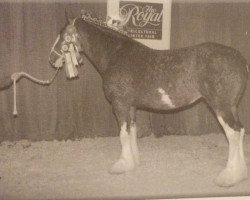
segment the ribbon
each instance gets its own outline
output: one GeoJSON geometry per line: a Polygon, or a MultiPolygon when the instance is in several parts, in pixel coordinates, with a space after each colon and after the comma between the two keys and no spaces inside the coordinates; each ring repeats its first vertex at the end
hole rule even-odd
{"type": "Polygon", "coordinates": [[[78,72],[77,67],[82,63],[83,63],[82,57],[80,55],[79,51],[77,47],[74,43],[76,43],[76,38],[77,34],[71,34],[73,35],[66,34],[64,37],[64,42],[62,43],[61,50],[62,54],[59,53],[53,49],[52,49],[51,53],[53,50],[59,57],[56,61],[54,65],[57,69],[63,67],[61,66],[65,66],[65,70],[67,78],[72,79],[78,76],[78,72]]]}
{"type": "Polygon", "coordinates": [[[78,62],[76,56],[76,55],[73,44],[71,43],[69,46],[69,53],[70,51],[72,61],[74,66],[78,66],[78,62]]]}
{"type": "Polygon", "coordinates": [[[78,76],[78,72],[76,67],[74,63],[73,64],[72,56],[70,52],[66,52],[65,54],[64,52],[65,58],[65,68],[66,76],[71,79],[76,77],[78,76]]]}
{"type": "MultiPolygon", "coordinates": [[[[67,78],[71,79],[76,77],[78,76],[78,72],[77,68],[79,65],[79,61],[78,63],[77,57],[80,58],[80,56],[79,52],[77,48],[73,43],[69,43],[68,45],[64,45],[68,47],[66,50],[66,47],[64,51],[65,65],[65,70],[67,78]]],[[[80,60],[81,63],[82,61],[82,59],[78,59],[80,60]]],[[[58,62],[60,62],[59,60],[58,62]]]]}

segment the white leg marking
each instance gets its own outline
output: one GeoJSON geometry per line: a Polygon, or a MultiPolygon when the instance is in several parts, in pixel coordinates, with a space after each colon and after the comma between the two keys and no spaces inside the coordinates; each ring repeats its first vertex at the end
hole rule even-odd
{"type": "Polygon", "coordinates": [[[139,163],[139,154],[137,142],[137,134],[136,123],[133,123],[132,121],[130,128],[130,133],[131,147],[133,155],[134,160],[136,165],[140,164],[139,163]]]}
{"type": "Polygon", "coordinates": [[[234,130],[225,122],[221,116],[217,116],[220,123],[224,129],[229,143],[229,152],[228,159],[226,167],[219,175],[216,180],[216,183],[220,186],[226,186],[224,187],[232,186],[238,182],[239,182],[247,178],[247,168],[244,157],[243,145],[244,129],[242,129],[238,132],[234,130]]]}
{"type": "Polygon", "coordinates": [[[112,167],[110,171],[110,173],[118,174],[123,173],[130,170],[134,169],[135,165],[132,151],[131,146],[131,142],[130,137],[127,130],[127,123],[124,122],[121,127],[120,134],[120,139],[122,147],[122,150],[120,158],[112,167]]]}
{"type": "Polygon", "coordinates": [[[121,128],[120,138],[122,146],[122,153],[121,157],[125,159],[126,160],[131,160],[133,158],[131,150],[131,143],[128,131],[127,130],[127,123],[124,123],[121,128]]]}
{"type": "Polygon", "coordinates": [[[158,92],[161,94],[161,98],[162,102],[168,105],[169,107],[174,108],[175,106],[172,102],[169,96],[165,91],[164,89],[160,88],[158,88],[158,92]]]}

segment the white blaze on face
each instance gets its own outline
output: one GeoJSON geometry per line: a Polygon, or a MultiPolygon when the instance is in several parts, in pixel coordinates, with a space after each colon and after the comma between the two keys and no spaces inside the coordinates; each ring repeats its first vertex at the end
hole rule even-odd
{"type": "Polygon", "coordinates": [[[172,102],[169,96],[165,91],[164,89],[160,88],[158,88],[158,92],[161,94],[161,98],[162,102],[168,105],[169,107],[174,108],[175,106],[172,102]]]}

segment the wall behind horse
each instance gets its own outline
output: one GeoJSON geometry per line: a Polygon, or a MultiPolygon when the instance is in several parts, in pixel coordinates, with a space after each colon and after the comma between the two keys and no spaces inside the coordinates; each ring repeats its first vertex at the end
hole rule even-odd
{"type": "MultiPolygon", "coordinates": [[[[12,88],[0,92],[0,141],[26,138],[36,140],[69,139],[86,136],[87,137],[118,135],[118,130],[115,119],[110,106],[104,96],[101,85],[101,77],[85,58],[85,65],[79,68],[80,78],[76,81],[69,81],[65,79],[64,71],[60,72],[54,83],[48,87],[42,87],[34,84],[24,79],[18,83],[18,106],[19,116],[14,119],[12,115],[12,88]]],[[[69,3],[58,3],[54,2],[46,3],[26,3],[22,2],[16,3],[0,3],[0,31],[1,51],[0,58],[1,68],[0,78],[18,71],[25,71],[39,78],[48,79],[55,71],[48,65],[48,57],[50,49],[59,31],[65,25],[64,8],[71,10],[74,14],[79,13],[81,9],[91,10],[104,18],[106,14],[106,2],[96,3],[83,3],[79,0],[69,3]]],[[[198,4],[180,3],[174,1],[172,11],[172,24],[171,47],[175,48],[190,45],[209,40],[232,46],[240,50],[249,62],[250,58],[249,36],[246,31],[250,32],[249,16],[250,3],[224,4],[198,4]]],[[[205,104],[200,103],[191,109],[175,114],[152,114],[151,119],[153,130],[156,134],[168,132],[178,134],[194,134],[210,132],[219,130],[213,117],[207,110],[205,104]]],[[[248,104],[250,96],[248,88],[241,103],[240,114],[244,124],[249,131],[249,111],[248,104]]],[[[139,112],[140,133],[147,135],[151,132],[149,117],[149,112],[139,112]]]]}
{"type": "MultiPolygon", "coordinates": [[[[27,138],[36,140],[47,139],[64,139],[73,138],[79,136],[98,136],[113,135],[117,133],[117,129],[111,109],[104,97],[101,86],[101,80],[99,76],[91,66],[88,61],[85,61],[85,65],[79,69],[80,77],[78,81],[67,81],[65,77],[64,70],[60,73],[53,84],[49,87],[42,87],[34,84],[26,80],[21,80],[18,84],[18,108],[19,114],[18,118],[12,118],[12,90],[2,91],[0,103],[1,107],[1,140],[27,138]]],[[[80,13],[80,8],[91,9],[94,11],[105,10],[105,4],[79,4],[75,2],[72,3],[1,3],[1,36],[1,64],[2,76],[11,74],[12,72],[25,71],[37,77],[45,79],[50,78],[54,70],[48,65],[48,58],[50,49],[54,42],[57,35],[66,22],[64,14],[65,7],[75,13],[80,13]]]]}

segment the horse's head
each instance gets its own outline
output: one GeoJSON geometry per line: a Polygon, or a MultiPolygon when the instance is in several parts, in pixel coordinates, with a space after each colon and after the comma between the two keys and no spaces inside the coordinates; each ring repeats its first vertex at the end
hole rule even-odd
{"type": "Polygon", "coordinates": [[[60,32],[60,34],[58,35],[56,40],[50,51],[49,61],[52,66],[56,68],[60,68],[64,66],[65,66],[66,74],[68,78],[73,78],[77,76],[78,74],[76,67],[80,64],[82,63],[82,57],[81,57],[79,52],[81,52],[81,45],[79,37],[79,35],[75,26],[74,25],[76,19],[72,20],[67,19],[68,23],[66,25],[60,32]]]}

